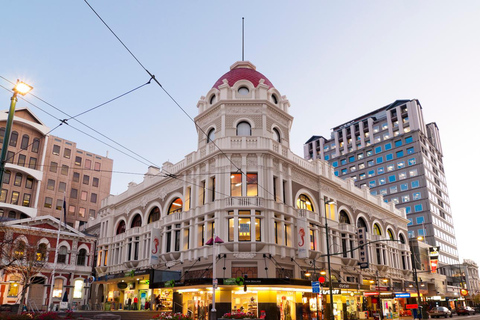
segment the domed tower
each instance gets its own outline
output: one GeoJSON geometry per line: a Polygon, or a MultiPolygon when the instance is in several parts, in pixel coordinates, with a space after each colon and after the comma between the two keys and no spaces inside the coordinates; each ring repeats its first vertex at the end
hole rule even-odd
{"type": "Polygon", "coordinates": [[[194,119],[197,126],[199,150],[215,139],[216,145],[223,149],[235,146],[223,143],[223,138],[248,136],[272,139],[280,144],[285,148],[289,149],[289,135],[293,118],[288,114],[289,102],[273,85],[264,75],[257,71],[255,66],[251,62],[245,61],[238,61],[231,66],[229,71],[219,78],[215,83],[206,96],[202,96],[197,105],[200,114],[194,119]]]}

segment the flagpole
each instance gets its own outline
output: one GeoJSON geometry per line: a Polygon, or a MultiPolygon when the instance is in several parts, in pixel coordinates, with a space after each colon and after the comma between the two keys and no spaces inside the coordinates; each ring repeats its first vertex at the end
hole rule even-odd
{"type": "MultiPolygon", "coordinates": [[[[48,309],[53,312],[53,290],[55,277],[56,265],[57,267],[58,253],[59,241],[60,237],[61,221],[59,222],[58,228],[56,244],[54,262],[53,269],[51,275],[49,301],[50,308],[48,309]]],[[[63,205],[64,213],[64,218],[65,228],[66,226],[66,206],[65,193],[64,196],[64,201],[63,205]]]]}

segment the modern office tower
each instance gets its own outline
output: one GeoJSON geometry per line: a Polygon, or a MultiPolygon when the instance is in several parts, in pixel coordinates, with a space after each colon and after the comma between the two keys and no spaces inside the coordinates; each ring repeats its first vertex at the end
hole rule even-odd
{"type": "Polygon", "coordinates": [[[329,138],[314,135],[304,144],[304,158],[309,159],[323,159],[329,161],[335,169],[335,176],[353,179],[358,187],[368,186],[372,195],[381,194],[386,202],[394,202],[398,208],[404,208],[410,221],[409,226],[409,238],[422,236],[429,245],[440,246],[440,264],[459,264],[454,227],[443,163],[443,153],[438,126],[434,123],[425,123],[420,102],[415,100],[398,100],[388,105],[334,127],[329,138]]]}
{"type": "MultiPolygon", "coordinates": [[[[113,160],[84,150],[78,149],[75,142],[70,141],[47,134],[51,130],[35,115],[27,108],[18,108],[15,113],[7,154],[6,166],[0,198],[0,215],[11,219],[32,218],[42,215],[49,215],[63,219],[63,203],[65,198],[67,207],[67,222],[72,226],[77,227],[95,216],[99,209],[101,200],[110,194],[113,160]]],[[[0,112],[0,147],[3,142],[8,111],[0,112]]]]}

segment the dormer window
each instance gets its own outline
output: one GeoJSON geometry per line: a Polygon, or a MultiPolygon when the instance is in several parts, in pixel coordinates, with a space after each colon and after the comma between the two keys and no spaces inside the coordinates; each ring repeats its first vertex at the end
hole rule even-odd
{"type": "Polygon", "coordinates": [[[215,103],[216,97],[216,96],[214,93],[210,98],[209,102],[211,105],[215,103]]]}
{"type": "Polygon", "coordinates": [[[215,129],[213,128],[208,132],[207,139],[207,143],[208,143],[214,140],[215,138],[215,129]]]}
{"type": "Polygon", "coordinates": [[[277,128],[273,128],[273,136],[274,140],[280,143],[281,142],[281,138],[279,130],[277,128]]]}
{"type": "Polygon", "coordinates": [[[251,127],[249,123],[245,121],[241,121],[237,126],[237,136],[251,136],[251,127]]]}
{"type": "Polygon", "coordinates": [[[275,94],[271,94],[273,95],[271,96],[272,98],[272,102],[273,100],[274,104],[278,104],[278,100],[275,94]]]}
{"type": "Polygon", "coordinates": [[[241,95],[248,95],[249,93],[249,89],[247,87],[243,86],[238,89],[238,93],[241,95]]]}

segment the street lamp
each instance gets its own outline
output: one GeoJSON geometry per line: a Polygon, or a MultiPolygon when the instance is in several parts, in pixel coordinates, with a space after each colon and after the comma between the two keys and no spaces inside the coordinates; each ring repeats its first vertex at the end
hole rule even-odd
{"type": "Polygon", "coordinates": [[[326,206],[334,203],[334,201],[330,199],[330,200],[326,197],[324,197],[325,206],[324,210],[325,214],[325,228],[326,236],[327,258],[327,264],[328,270],[329,284],[330,306],[330,320],[334,320],[333,305],[334,307],[333,300],[333,292],[332,281],[331,270],[329,240],[329,232],[327,218],[327,208],[326,206]]]}
{"type": "Polygon", "coordinates": [[[212,245],[213,247],[213,260],[212,291],[212,308],[210,314],[210,320],[216,320],[217,318],[215,304],[215,294],[216,288],[218,284],[218,281],[216,277],[216,260],[217,256],[216,251],[216,244],[220,244],[225,242],[214,233],[212,238],[209,239],[206,243],[206,245],[212,245]]]}
{"type": "Polygon", "coordinates": [[[7,120],[7,123],[3,140],[3,144],[0,157],[0,191],[3,183],[3,177],[5,169],[6,156],[10,138],[10,134],[12,127],[15,110],[16,103],[18,99],[17,98],[18,93],[23,96],[29,92],[33,89],[33,87],[21,81],[17,80],[16,86],[12,89],[14,93],[11,99],[11,102],[7,120]]]}

